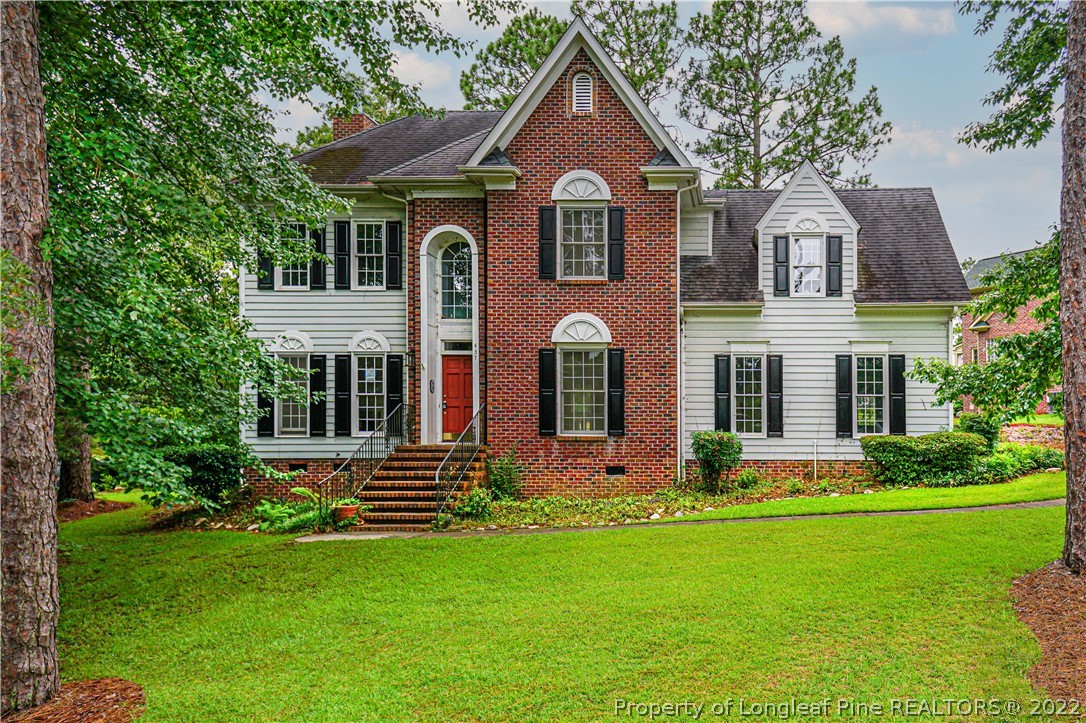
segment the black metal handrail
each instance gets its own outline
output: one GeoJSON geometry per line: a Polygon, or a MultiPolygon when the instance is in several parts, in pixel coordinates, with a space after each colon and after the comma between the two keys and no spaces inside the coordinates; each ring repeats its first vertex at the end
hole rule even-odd
{"type": "Polygon", "coordinates": [[[317,484],[320,508],[324,511],[340,499],[356,498],[387,458],[400,446],[411,442],[414,431],[414,407],[407,404],[402,404],[393,409],[350,456],[334,471],[317,484]]]}
{"type": "Polygon", "coordinates": [[[435,473],[436,501],[436,514],[441,515],[451,496],[459,489],[470,466],[485,442],[485,402],[480,407],[458,438],[435,473]]]}

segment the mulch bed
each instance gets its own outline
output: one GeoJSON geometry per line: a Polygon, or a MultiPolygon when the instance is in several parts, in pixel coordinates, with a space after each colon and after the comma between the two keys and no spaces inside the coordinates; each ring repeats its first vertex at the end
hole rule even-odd
{"type": "Polygon", "coordinates": [[[117,678],[107,678],[95,680],[81,681],[64,684],[58,695],[44,705],[3,718],[4,723],[127,723],[142,715],[145,704],[145,697],[142,688],[133,682],[117,678]]]}
{"type": "Polygon", "coordinates": [[[133,506],[131,502],[110,501],[98,499],[88,502],[73,500],[58,504],[57,515],[59,522],[66,522],[88,518],[96,515],[128,508],[133,506]]]}
{"type": "Polygon", "coordinates": [[[1060,562],[1055,562],[1015,581],[1012,589],[1019,618],[1030,628],[1040,643],[1043,658],[1028,671],[1033,686],[1044,690],[1051,699],[1073,699],[1086,702],[1086,586],[1086,576],[1074,575],[1060,562]]]}

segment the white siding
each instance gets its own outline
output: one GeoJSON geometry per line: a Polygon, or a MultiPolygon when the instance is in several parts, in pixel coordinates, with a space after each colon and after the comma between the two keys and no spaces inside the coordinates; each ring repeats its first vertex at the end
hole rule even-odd
{"type": "Polygon", "coordinates": [[[680,220],[680,250],[682,255],[701,256],[710,256],[713,212],[709,211],[695,210],[687,210],[682,213],[680,220]]]}
{"type": "MultiPolygon", "coordinates": [[[[314,354],[325,354],[327,362],[327,420],[325,437],[257,437],[255,425],[247,425],[243,432],[244,439],[260,457],[267,459],[342,457],[354,451],[362,442],[362,438],[334,436],[335,354],[347,353],[351,341],[358,332],[368,330],[379,332],[388,339],[393,354],[407,353],[406,291],[359,291],[334,289],[334,269],[330,264],[326,270],[327,289],[306,291],[258,290],[256,275],[248,270],[243,278],[242,301],[245,316],[252,322],[254,335],[270,345],[277,335],[288,330],[301,331],[312,339],[314,354]]],[[[385,199],[371,199],[355,205],[350,216],[332,217],[326,228],[326,250],[331,259],[334,254],[334,220],[405,220],[404,206],[385,199]]],[[[405,222],[402,252],[405,261],[412,256],[405,222]]],[[[405,263],[403,285],[406,290],[408,269],[405,263]]]]}
{"type": "MultiPolygon", "coordinates": [[[[768,342],[768,353],[783,355],[784,438],[765,439],[743,438],[745,458],[759,460],[811,460],[816,440],[820,459],[862,459],[859,443],[854,439],[837,440],[835,420],[835,354],[852,354],[851,341],[889,341],[889,354],[905,354],[907,373],[918,359],[949,357],[947,325],[952,314],[937,310],[855,315],[851,301],[843,299],[768,299],[760,315],[686,310],[684,324],[684,454],[691,459],[690,441],[693,431],[714,429],[714,355],[730,353],[730,342],[768,342]]],[[[939,431],[949,426],[949,407],[931,407],[934,397],[933,387],[907,378],[907,432],[912,435],[939,431]]]]}

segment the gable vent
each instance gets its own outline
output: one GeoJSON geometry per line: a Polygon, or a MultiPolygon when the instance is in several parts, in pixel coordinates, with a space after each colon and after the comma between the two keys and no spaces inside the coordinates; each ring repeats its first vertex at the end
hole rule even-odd
{"type": "Polygon", "coordinates": [[[588,73],[582,72],[574,76],[573,81],[573,96],[572,111],[576,114],[590,114],[593,110],[593,82],[592,78],[588,73]]]}

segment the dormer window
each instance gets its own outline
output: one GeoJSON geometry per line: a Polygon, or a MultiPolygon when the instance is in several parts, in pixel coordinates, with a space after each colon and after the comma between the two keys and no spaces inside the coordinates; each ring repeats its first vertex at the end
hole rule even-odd
{"type": "Polygon", "coordinates": [[[576,115],[591,114],[593,111],[593,80],[591,75],[586,72],[580,72],[573,77],[572,84],[572,113],[576,115]]]}
{"type": "Polygon", "coordinates": [[[814,218],[804,217],[790,224],[788,236],[773,236],[773,284],[775,296],[810,297],[841,297],[843,289],[843,236],[825,234],[825,225],[814,218]]]}
{"type": "Polygon", "coordinates": [[[791,244],[791,279],[793,296],[822,296],[824,287],[824,236],[793,236],[791,244]]]}

